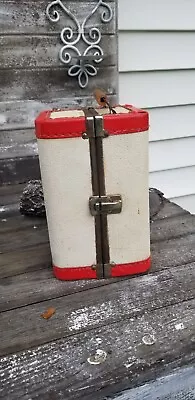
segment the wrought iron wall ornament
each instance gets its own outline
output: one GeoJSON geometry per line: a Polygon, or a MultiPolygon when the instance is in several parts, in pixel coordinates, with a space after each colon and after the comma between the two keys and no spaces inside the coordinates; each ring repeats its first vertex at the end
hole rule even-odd
{"type": "Polygon", "coordinates": [[[46,14],[50,21],[55,23],[60,20],[60,14],[56,7],[61,8],[64,12],[73,22],[75,26],[75,30],[68,26],[63,28],[60,35],[62,43],[64,44],[59,53],[59,57],[61,62],[69,67],[68,71],[68,75],[74,77],[78,77],[79,87],[84,88],[88,86],[89,76],[97,76],[97,69],[96,65],[102,61],[104,56],[104,52],[100,44],[101,40],[101,32],[99,28],[93,27],[87,29],[86,25],[89,20],[97,11],[100,7],[102,8],[101,17],[102,23],[109,23],[113,17],[113,13],[111,7],[102,0],[97,0],[97,4],[81,24],[70,10],[63,4],[61,0],[53,0],[47,7],[46,14]],[[86,46],[85,50],[82,53],[79,48],[79,42],[82,40],[86,46]],[[75,54],[75,57],[71,54],[75,54]]]}

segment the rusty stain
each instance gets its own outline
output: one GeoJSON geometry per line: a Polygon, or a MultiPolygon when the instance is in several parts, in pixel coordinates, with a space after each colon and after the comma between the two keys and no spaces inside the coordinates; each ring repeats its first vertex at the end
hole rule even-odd
{"type": "Polygon", "coordinates": [[[56,311],[54,307],[51,307],[46,310],[48,311],[46,311],[42,314],[41,315],[42,318],[47,319],[51,318],[55,313],[56,311]]]}

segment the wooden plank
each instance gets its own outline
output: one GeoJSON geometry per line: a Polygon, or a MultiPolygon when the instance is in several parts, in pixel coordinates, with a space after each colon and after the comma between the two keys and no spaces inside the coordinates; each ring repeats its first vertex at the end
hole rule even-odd
{"type": "Polygon", "coordinates": [[[193,16],[195,13],[195,3],[191,0],[178,0],[176,6],[175,0],[165,0],[162,2],[158,2],[155,0],[147,0],[147,6],[144,0],[138,0],[135,2],[132,0],[121,0],[119,10],[119,30],[141,30],[168,31],[195,31],[195,24],[193,16]],[[177,18],[173,17],[177,14],[177,18]]]}
{"type": "Polygon", "coordinates": [[[47,230],[47,225],[46,218],[42,217],[35,217],[37,216],[31,217],[21,215],[19,212],[14,216],[9,217],[6,219],[6,223],[2,223],[0,220],[0,231],[3,235],[6,233],[15,233],[20,234],[21,231],[25,230],[25,231],[29,230],[30,232],[33,228],[36,229],[43,229],[47,230]]]}
{"type": "MultiPolygon", "coordinates": [[[[35,138],[35,130],[33,129],[21,129],[17,130],[11,129],[13,130],[7,130],[1,131],[1,145],[2,147],[6,147],[7,145],[11,145],[15,143],[16,141],[19,145],[21,143],[23,144],[28,143],[34,140],[35,138]]],[[[15,186],[18,187],[18,185],[15,186]]]]}
{"type": "MultiPolygon", "coordinates": [[[[8,252],[2,253],[0,259],[0,278],[2,278],[39,270],[45,268],[51,264],[50,248],[48,243],[39,245],[39,243],[32,247],[30,242],[28,247],[14,250],[8,249],[8,252]]],[[[195,262],[195,234],[192,234],[185,237],[178,238],[162,242],[158,242],[151,244],[152,262],[152,268],[151,270],[153,273],[163,269],[174,267],[184,264],[195,262]]]]}
{"type": "MultiPolygon", "coordinates": [[[[21,192],[17,193],[13,193],[13,195],[12,197],[8,196],[9,197],[3,196],[1,196],[0,201],[0,231],[3,232],[1,231],[8,228],[3,228],[3,223],[5,227],[5,222],[7,223],[8,220],[7,219],[11,217],[12,217],[16,218],[19,214],[19,204],[21,193],[21,192]]],[[[3,185],[2,188],[4,187],[3,185]]]]}
{"type": "Polygon", "coordinates": [[[7,130],[1,131],[0,155],[0,159],[10,159],[16,157],[26,157],[30,156],[37,155],[37,147],[36,138],[35,134],[34,129],[26,129],[16,130],[12,129],[14,130],[7,130]]]}
{"type": "Polygon", "coordinates": [[[155,142],[149,143],[149,164],[150,172],[152,172],[185,167],[194,165],[194,163],[195,135],[194,137],[182,138],[171,140],[166,140],[155,142]],[[178,157],[173,157],[174,152],[178,157]]]}
{"type": "Polygon", "coordinates": [[[0,229],[2,233],[3,225],[2,223],[7,222],[7,218],[12,217],[16,218],[19,213],[19,204],[21,195],[24,188],[24,184],[20,184],[15,185],[11,185],[1,186],[0,191],[0,229]]]}
{"type": "MultiPolygon", "coordinates": [[[[8,35],[4,36],[0,36],[1,56],[0,54],[1,68],[5,69],[8,68],[19,68],[52,67],[54,68],[63,65],[59,59],[59,52],[62,47],[62,43],[58,35],[53,36],[43,35],[39,36],[13,35],[8,35]]],[[[101,45],[104,50],[104,57],[101,66],[117,65],[116,44],[116,35],[102,35],[101,45]]],[[[82,40],[79,48],[82,54],[87,47],[82,40]]],[[[73,64],[77,62],[78,56],[75,52],[71,52],[73,59],[73,64]]]]}
{"type": "MultiPolygon", "coordinates": [[[[34,271],[44,268],[49,265],[51,260],[50,251],[50,247],[48,243],[34,246],[33,248],[29,242],[30,247],[13,250],[14,251],[9,250],[3,254],[1,251],[0,264],[0,278],[3,278],[16,275],[34,271]]],[[[173,266],[195,261],[195,235],[190,235],[184,238],[175,239],[170,242],[158,242],[151,245],[152,257],[152,270],[154,273],[154,265],[155,267],[155,271],[173,266]]]]}
{"type": "Polygon", "coordinates": [[[93,93],[95,87],[102,87],[102,82],[107,93],[116,94],[117,90],[116,67],[100,67],[97,65],[97,77],[89,77],[89,83],[86,89],[81,89],[78,84],[77,77],[70,77],[67,72],[67,68],[46,68],[42,69],[38,68],[28,69],[20,69],[0,70],[0,88],[1,102],[5,101],[20,100],[28,100],[37,99],[44,102],[53,101],[57,98],[63,98],[64,96],[73,98],[74,96],[82,98],[82,97],[93,93]]]}
{"type": "Polygon", "coordinates": [[[0,283],[1,289],[0,308],[0,312],[3,312],[25,306],[33,303],[38,303],[47,300],[56,299],[84,291],[112,284],[119,281],[124,280],[124,278],[120,278],[96,280],[84,280],[69,282],[60,281],[56,279],[54,279],[51,266],[51,260],[45,264],[43,269],[43,262],[39,270],[21,274],[17,276],[12,276],[4,278],[1,278],[0,283]]]}
{"type": "MultiPolygon", "coordinates": [[[[20,143],[16,141],[9,144],[1,144],[0,147],[0,159],[3,160],[7,159],[11,159],[15,157],[21,158],[22,157],[29,157],[34,155],[38,155],[37,139],[34,139],[28,142],[20,143]]],[[[15,140],[17,140],[16,137],[15,140]]]]}
{"type": "Polygon", "coordinates": [[[159,220],[171,217],[181,216],[179,215],[187,214],[187,211],[182,209],[181,207],[166,199],[164,199],[163,207],[160,209],[157,215],[153,217],[153,220],[159,220]]]}
{"type": "Polygon", "coordinates": [[[167,240],[160,242],[155,242],[151,244],[152,267],[151,270],[153,272],[168,268],[177,267],[186,264],[190,263],[195,262],[195,234],[190,234],[183,237],[175,238],[171,240],[167,240]]]}
{"type": "Polygon", "coordinates": [[[21,157],[18,157],[6,159],[0,159],[0,185],[14,184],[19,183],[23,183],[28,181],[32,179],[40,179],[40,171],[38,158],[37,156],[23,157],[25,156],[21,157]]]}
{"type": "MultiPolygon", "coordinates": [[[[169,400],[182,399],[193,399],[195,390],[195,383],[194,379],[195,373],[195,369],[192,365],[188,367],[184,367],[171,371],[170,374],[164,376],[164,375],[141,386],[126,391],[113,398],[116,400],[146,400],[148,399],[153,400],[157,400],[156,396],[158,392],[158,400],[169,399],[169,400]]],[[[110,396],[107,400],[111,400],[110,396]]]]}
{"type": "Polygon", "coordinates": [[[6,204],[9,204],[11,199],[13,195],[22,193],[24,186],[24,184],[18,184],[14,185],[9,185],[2,187],[0,187],[0,198],[3,197],[6,199],[6,204]]]}
{"type": "Polygon", "coordinates": [[[119,75],[119,87],[120,103],[130,103],[140,107],[146,108],[168,106],[182,105],[195,104],[195,100],[193,94],[195,90],[195,70],[177,70],[172,71],[139,72],[121,72],[119,75]],[[166,90],[168,86],[169,90],[166,90]]]}
{"type": "MultiPolygon", "coordinates": [[[[37,261],[37,270],[32,271],[18,275],[11,264],[12,274],[5,278],[5,266],[8,270],[10,268],[6,259],[6,265],[4,265],[1,260],[2,268],[0,265],[0,275],[1,279],[0,284],[1,288],[0,311],[6,311],[30,304],[52,299],[56,299],[60,297],[75,293],[100,286],[111,285],[122,280],[131,279],[131,277],[111,279],[96,280],[69,282],[63,282],[53,279],[53,275],[51,267],[51,259],[49,249],[45,246],[43,246],[43,254],[45,257],[45,261],[41,258],[42,252],[42,246],[38,246],[39,260],[36,254],[32,255],[34,262],[30,264],[34,267],[37,261]],[[47,254],[44,250],[47,249],[47,254]]],[[[166,246],[167,256],[164,248],[159,249],[159,257],[156,255],[158,248],[154,249],[152,260],[152,268],[149,276],[148,277],[152,285],[152,278],[154,278],[154,282],[160,280],[159,276],[167,276],[167,273],[158,272],[166,269],[180,266],[182,262],[189,263],[189,258],[188,254],[181,254],[185,257],[178,257],[178,254],[174,259],[175,253],[175,246],[173,250],[166,246]],[[162,254],[166,255],[162,262],[162,254]],[[159,275],[152,275],[156,273],[159,275]]],[[[192,250],[193,256],[193,261],[195,261],[195,252],[192,250]]],[[[21,262],[19,263],[24,265],[25,259],[21,262]]],[[[188,265],[184,269],[188,270],[188,265]]],[[[36,253],[35,248],[32,249],[36,253]]],[[[171,269],[171,274],[174,272],[171,269]]],[[[145,283],[144,278],[142,283],[145,283]]],[[[190,242],[192,246],[192,240],[190,242]]],[[[181,244],[184,245],[183,241],[181,244]]],[[[5,254],[3,258],[5,259],[5,254]]]]}
{"type": "Polygon", "coordinates": [[[195,32],[152,32],[141,32],[121,31],[119,37],[119,71],[123,72],[126,71],[139,71],[187,69],[194,68],[195,62],[195,55],[191,50],[195,41],[195,32]],[[130,47],[131,57],[127,51],[130,47]]]}
{"type": "Polygon", "coordinates": [[[2,205],[6,206],[10,204],[12,204],[19,203],[19,199],[23,191],[25,185],[23,184],[19,185],[19,184],[15,185],[9,185],[0,187],[0,205],[2,205]]]}
{"type": "Polygon", "coordinates": [[[176,217],[159,220],[153,221],[151,225],[151,242],[154,243],[160,241],[167,241],[173,238],[175,238],[185,236],[192,233],[195,233],[195,216],[193,216],[189,214],[183,214],[185,215],[176,216],[176,217]]]}
{"type": "Polygon", "coordinates": [[[48,243],[48,233],[44,223],[41,227],[41,225],[36,229],[33,225],[29,227],[23,228],[18,227],[18,231],[14,232],[13,230],[10,230],[10,232],[5,232],[1,240],[1,253],[8,252],[11,250],[18,250],[32,246],[34,246],[40,244],[44,244],[48,243]],[[13,231],[14,233],[14,242],[13,239],[13,231]]]}
{"type": "MultiPolygon", "coordinates": [[[[77,97],[78,96],[70,97],[56,98],[49,102],[31,100],[27,101],[12,101],[0,103],[0,131],[8,129],[10,130],[33,128],[35,119],[41,111],[48,110],[53,108],[74,107],[96,106],[97,104],[92,95],[91,96],[87,96],[77,97]]],[[[116,96],[109,96],[111,103],[116,103],[116,96]]]]}
{"type": "Polygon", "coordinates": [[[156,187],[164,193],[167,198],[177,197],[186,195],[194,193],[195,171],[195,165],[190,167],[180,168],[171,170],[152,172],[149,176],[149,181],[150,187],[156,187]]]}
{"type": "MultiPolygon", "coordinates": [[[[9,246],[5,252],[1,254],[0,261],[0,276],[1,278],[38,270],[46,267],[51,264],[50,248],[48,242],[44,244],[39,244],[39,233],[37,229],[36,235],[38,236],[38,242],[35,246],[31,246],[31,242],[27,242],[30,247],[25,247],[21,249],[17,248],[13,250],[9,246]]],[[[170,240],[152,243],[151,245],[152,261],[152,268],[151,270],[153,273],[163,269],[169,268],[184,264],[195,262],[195,234],[191,234],[186,236],[170,240]]],[[[34,219],[32,219],[32,227],[40,225],[34,225],[34,219]]],[[[1,235],[4,234],[2,228],[1,229],[1,235]]],[[[6,221],[9,225],[10,218],[6,221]]]]}
{"type": "MultiPolygon", "coordinates": [[[[105,397],[125,389],[134,387],[163,373],[168,373],[175,368],[193,362],[195,358],[194,349],[194,321],[195,301],[191,300],[183,303],[140,315],[129,319],[121,320],[117,323],[96,328],[81,334],[75,334],[74,336],[8,356],[3,357],[0,362],[1,390],[2,399],[8,398],[13,400],[27,397],[47,400],[52,398],[56,400],[60,399],[73,400],[101,400],[105,397]],[[88,360],[100,349],[106,353],[106,360],[98,365],[91,365],[88,360]],[[143,344],[148,335],[153,345],[143,344]]],[[[49,321],[44,321],[48,331],[52,329],[54,318],[49,321]]],[[[67,321],[64,319],[62,324],[66,325],[67,321]]]]}
{"type": "MultiPolygon", "coordinates": [[[[23,184],[18,184],[16,185],[11,185],[1,186],[0,189],[0,230],[2,233],[2,229],[8,229],[6,228],[8,227],[4,228],[2,222],[8,222],[7,219],[8,218],[12,216],[12,217],[17,218],[17,215],[19,215],[19,204],[21,196],[23,190],[25,185],[23,184]]],[[[11,225],[12,227],[12,222],[11,225]]]]}
{"type": "MultiPolygon", "coordinates": [[[[98,288],[55,299],[50,300],[5,312],[1,313],[1,332],[2,338],[0,346],[0,355],[2,355],[25,349],[54,340],[69,336],[76,333],[90,330],[97,327],[115,323],[122,320],[140,315],[147,311],[155,310],[192,299],[195,295],[194,286],[195,269],[193,264],[163,271],[158,274],[139,277],[129,280],[125,280],[98,288]],[[51,320],[46,322],[40,314],[50,307],[56,308],[56,314],[51,320]],[[17,309],[17,318],[15,318],[16,310],[17,309]]],[[[56,286],[61,284],[56,281],[56,286]]],[[[64,295],[66,289],[64,284],[64,295]]],[[[41,290],[43,291],[44,285],[41,290]]]]}
{"type": "MultiPolygon", "coordinates": [[[[20,250],[13,251],[7,252],[9,253],[0,254],[0,278],[12,277],[20,274],[24,274],[30,272],[36,271],[37,277],[39,276],[39,270],[43,269],[47,275],[48,268],[52,267],[51,266],[51,258],[49,242],[45,244],[37,244],[34,246],[27,247],[20,250]]],[[[52,273],[49,274],[52,275],[52,273]]]]}
{"type": "MultiPolygon", "coordinates": [[[[18,1],[16,0],[1,0],[0,25],[0,34],[30,34],[35,33],[35,26],[37,34],[54,33],[59,33],[64,28],[66,20],[69,26],[75,30],[75,25],[72,19],[68,19],[66,14],[60,11],[60,19],[58,23],[53,23],[48,20],[46,16],[46,9],[49,3],[47,0],[33,0],[29,1],[23,0],[18,1]]],[[[101,14],[105,9],[100,7],[98,10],[87,22],[86,29],[90,29],[92,27],[98,27],[102,33],[114,33],[116,30],[116,23],[115,4],[114,0],[106,0],[113,12],[113,19],[107,24],[101,24],[101,14]]],[[[81,0],[68,1],[62,3],[67,6],[69,10],[73,12],[74,16],[81,22],[89,15],[93,8],[97,5],[97,1],[81,0]]]]}
{"type": "Polygon", "coordinates": [[[160,140],[177,138],[182,137],[194,136],[194,125],[195,105],[186,105],[182,106],[178,106],[149,109],[150,119],[150,133],[149,135],[150,141],[156,141],[160,140]]]}
{"type": "Polygon", "coordinates": [[[19,214],[19,207],[18,202],[16,203],[12,203],[8,205],[1,205],[0,208],[0,226],[3,223],[7,222],[7,218],[15,216],[19,214]]]}

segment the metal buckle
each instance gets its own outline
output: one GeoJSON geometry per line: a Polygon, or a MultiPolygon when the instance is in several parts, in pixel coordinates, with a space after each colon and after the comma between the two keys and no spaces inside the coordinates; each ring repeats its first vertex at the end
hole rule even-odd
{"type": "Polygon", "coordinates": [[[89,206],[92,217],[93,216],[104,214],[108,215],[109,214],[116,214],[121,213],[122,209],[122,200],[121,195],[107,195],[103,196],[91,196],[89,199],[89,206]]]}

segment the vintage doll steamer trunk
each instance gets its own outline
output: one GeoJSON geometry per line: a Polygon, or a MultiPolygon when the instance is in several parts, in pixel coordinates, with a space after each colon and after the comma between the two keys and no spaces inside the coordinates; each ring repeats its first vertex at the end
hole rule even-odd
{"type": "Polygon", "coordinates": [[[110,114],[107,108],[93,108],[74,110],[69,109],[48,111],[40,114],[36,121],[36,134],[38,141],[39,156],[47,219],[54,273],[57,278],[65,280],[104,278],[136,274],[146,272],[150,266],[150,242],[148,172],[148,113],[128,105],[114,107],[115,113],[110,114]]]}

